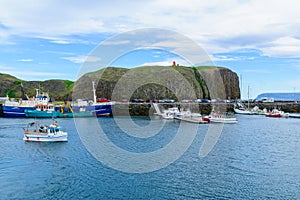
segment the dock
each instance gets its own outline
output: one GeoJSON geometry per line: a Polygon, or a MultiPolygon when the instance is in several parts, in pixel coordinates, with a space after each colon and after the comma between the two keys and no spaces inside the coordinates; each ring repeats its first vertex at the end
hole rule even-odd
{"type": "Polygon", "coordinates": [[[290,113],[289,116],[291,118],[300,118],[300,114],[292,113],[290,113]]]}

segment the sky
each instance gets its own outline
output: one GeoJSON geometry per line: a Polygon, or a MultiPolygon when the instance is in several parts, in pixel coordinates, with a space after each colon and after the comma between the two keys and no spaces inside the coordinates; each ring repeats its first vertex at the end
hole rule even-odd
{"type": "MultiPolygon", "coordinates": [[[[213,65],[226,67],[239,74],[242,98],[248,98],[248,85],[250,98],[254,98],[261,93],[270,92],[300,92],[300,21],[299,2],[295,0],[280,0],[276,1],[266,0],[189,0],[185,1],[175,0],[147,0],[139,1],[113,0],[109,1],[97,0],[86,1],[80,0],[45,0],[41,1],[33,0],[22,1],[18,0],[0,0],[0,73],[7,73],[24,80],[35,80],[62,79],[77,80],[84,63],[94,63],[94,66],[101,66],[105,63],[105,50],[93,54],[97,48],[109,45],[113,46],[114,53],[118,52],[119,45],[132,44],[129,52],[121,54],[109,64],[113,66],[130,68],[145,65],[171,65],[173,60],[182,65],[191,63],[185,52],[178,50],[178,44],[182,44],[184,50],[188,47],[177,38],[182,36],[187,38],[203,50],[213,65]],[[150,34],[138,34],[140,45],[143,39],[148,42],[143,44],[150,48],[137,48],[128,33],[134,33],[144,29],[150,29],[150,34]],[[163,30],[160,38],[151,28],[163,30]],[[160,45],[153,48],[152,41],[160,45]],[[169,42],[172,34],[173,42],[169,42]],[[130,38],[118,37],[122,35],[130,38]],[[174,46],[174,39],[178,43],[174,46]]],[[[193,62],[193,64],[207,64],[193,62]]],[[[191,49],[188,53],[194,53],[191,49]]]]}

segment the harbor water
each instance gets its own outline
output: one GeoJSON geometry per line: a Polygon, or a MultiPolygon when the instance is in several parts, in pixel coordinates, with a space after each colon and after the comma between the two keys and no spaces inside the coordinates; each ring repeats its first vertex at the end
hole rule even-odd
{"type": "MultiPolygon", "coordinates": [[[[0,199],[300,199],[300,120],[292,118],[284,119],[267,118],[263,116],[246,116],[239,115],[237,124],[225,124],[220,136],[213,149],[204,157],[199,157],[199,150],[208,130],[213,124],[199,124],[196,135],[188,149],[175,161],[159,169],[143,173],[131,173],[120,170],[114,169],[105,163],[98,160],[89,152],[81,139],[81,135],[77,131],[74,119],[58,119],[59,124],[68,132],[68,142],[57,143],[23,142],[23,127],[34,119],[18,118],[0,118],[0,199]]],[[[157,118],[135,117],[131,120],[139,127],[145,127],[151,123],[158,127],[162,127],[157,134],[147,138],[141,138],[126,134],[118,125],[112,117],[97,118],[108,139],[117,146],[129,152],[144,153],[162,149],[171,142],[176,135],[180,122],[171,120],[166,121],[157,118]]],[[[88,127],[90,118],[82,118],[82,122],[88,127]]],[[[51,119],[40,119],[40,123],[50,123],[51,119]]],[[[185,135],[191,134],[186,127],[185,135]]],[[[112,152],[111,157],[116,156],[112,152]]],[[[192,125],[186,124],[187,127],[192,125]]]]}

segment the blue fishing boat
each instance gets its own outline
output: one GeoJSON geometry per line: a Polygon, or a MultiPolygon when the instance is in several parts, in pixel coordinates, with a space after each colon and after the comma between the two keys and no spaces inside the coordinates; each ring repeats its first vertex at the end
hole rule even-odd
{"type": "Polygon", "coordinates": [[[108,116],[112,114],[112,110],[113,106],[115,103],[110,101],[100,102],[102,101],[97,101],[96,91],[94,82],[92,82],[93,94],[93,101],[85,100],[77,100],[77,102],[71,106],[74,112],[75,113],[80,111],[80,109],[85,109],[85,110],[93,113],[93,116],[108,116]]]}
{"type": "Polygon", "coordinates": [[[54,105],[50,104],[52,105],[42,106],[40,105],[35,108],[37,109],[31,110],[25,110],[25,113],[26,117],[31,118],[64,118],[83,117],[90,117],[94,116],[93,113],[94,112],[83,110],[81,109],[75,112],[73,110],[71,106],[70,105],[58,106],[54,107],[54,105]]]}
{"type": "Polygon", "coordinates": [[[36,105],[48,105],[50,98],[48,94],[49,93],[40,93],[38,88],[37,90],[36,88],[36,96],[32,98],[28,98],[28,95],[26,100],[21,99],[17,101],[14,99],[7,99],[4,103],[2,107],[4,117],[26,117],[25,112],[25,110],[34,110],[36,109],[36,105]]]}

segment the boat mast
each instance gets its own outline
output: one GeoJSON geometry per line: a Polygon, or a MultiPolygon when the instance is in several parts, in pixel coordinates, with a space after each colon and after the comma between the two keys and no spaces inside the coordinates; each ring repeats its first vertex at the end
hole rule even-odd
{"type": "Polygon", "coordinates": [[[96,94],[95,83],[96,82],[92,81],[93,91],[93,95],[94,103],[96,103],[96,94]]]}
{"type": "Polygon", "coordinates": [[[250,108],[250,103],[249,92],[250,86],[248,84],[248,111],[250,108]]]}
{"type": "Polygon", "coordinates": [[[39,95],[39,89],[36,88],[36,99],[39,95]]]}

